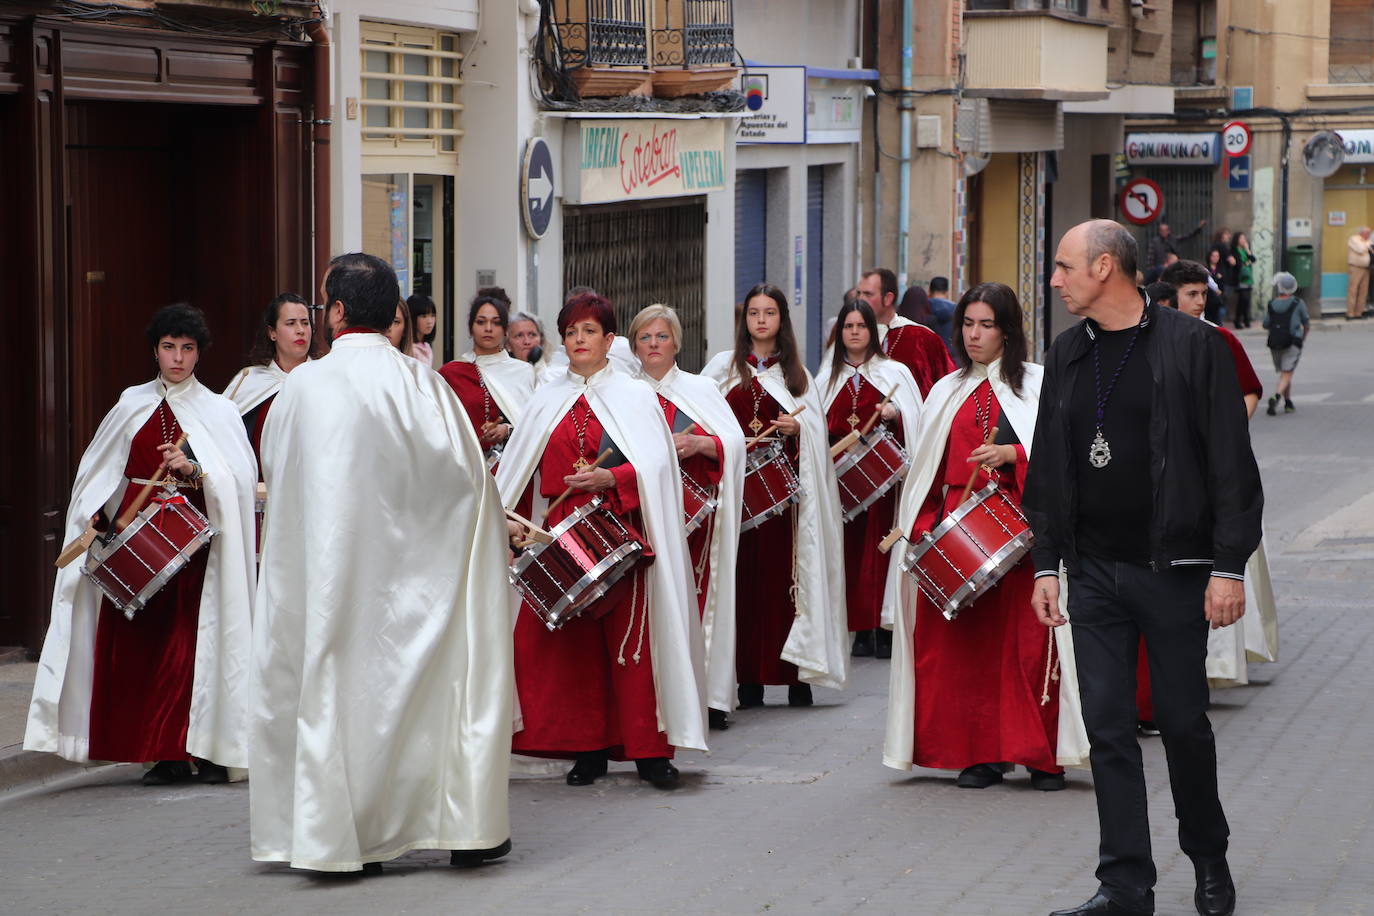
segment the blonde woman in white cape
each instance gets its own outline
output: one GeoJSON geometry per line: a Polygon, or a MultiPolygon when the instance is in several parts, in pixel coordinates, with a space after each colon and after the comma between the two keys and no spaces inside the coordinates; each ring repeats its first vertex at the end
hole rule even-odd
{"type": "Polygon", "coordinates": [[[488,454],[489,462],[497,458],[535,389],[535,368],[530,364],[511,356],[505,348],[509,315],[507,307],[500,298],[478,295],[471,303],[468,318],[468,327],[474,348],[438,370],[455,392],[488,454]]]}
{"type": "Polygon", "coordinates": [[[765,685],[787,685],[790,706],[811,706],[813,684],[842,690],[847,680],[849,650],[844,607],[844,574],[839,500],[817,386],[801,362],[784,292],[763,283],[750,290],[737,330],[735,348],[715,355],[701,373],[717,382],[746,437],[756,436],[774,421],[801,484],[800,501],[757,527],[741,533],[736,565],[736,659],[740,709],[763,705],[765,685]]]}
{"type": "MultiPolygon", "coordinates": [[[[890,430],[899,444],[914,443],[919,427],[923,398],[908,367],[882,353],[875,313],[864,300],[856,298],[842,305],[837,319],[835,347],[817,378],[826,414],[826,423],[832,443],[863,429],[881,406],[882,427],[873,427],[873,434],[883,427],[890,430]]],[[[891,657],[891,632],[881,627],[883,599],[891,554],[878,550],[878,543],[891,531],[901,490],[900,481],[851,521],[845,522],[843,532],[848,630],[855,634],[852,652],[855,656],[891,657]]]]}
{"type": "Polygon", "coordinates": [[[706,657],[706,683],[709,725],[715,729],[729,728],[727,715],[735,706],[735,574],[744,463],[744,437],[728,404],[712,380],[683,371],[675,363],[682,341],[682,328],[675,311],[660,303],[644,308],[631,323],[629,336],[640,364],[639,377],[655,390],[670,427],[682,472],[716,495],[717,509],[688,536],[692,582],[702,622],[706,657]]]}
{"type": "MultiPolygon", "coordinates": [[[[1006,764],[1020,764],[1029,769],[1032,787],[1049,792],[1065,787],[1060,758],[1061,687],[1073,661],[1059,654],[1067,646],[1026,611],[1035,577],[1028,556],[951,622],[894,562],[889,571],[888,600],[893,612],[894,651],[884,763],[900,770],[917,766],[960,771],[956,785],[978,789],[1002,781],[1006,764]]],[[[964,368],[936,382],[927,398],[898,515],[898,525],[910,539],[934,528],[960,504],[962,492],[973,467],[992,466],[1002,491],[1019,504],[1033,437],[1042,369],[1025,361],[1027,349],[1016,295],[1002,283],[984,283],[965,293],[954,315],[955,353],[964,368]],[[995,440],[984,444],[995,427],[995,440]]],[[[989,477],[980,471],[979,489],[989,477]]]]}
{"type": "Polygon", "coordinates": [[[142,776],[144,785],[163,785],[190,779],[194,759],[200,782],[225,782],[228,767],[247,767],[247,704],[251,611],[254,579],[252,525],[256,466],[234,404],[200,384],[193,372],[210,339],[202,312],[182,304],[159,310],[146,332],[159,372],[155,380],[127,389],[105,417],[80,462],[67,513],[66,535],[74,539],[93,519],[104,530],[129,508],[147,481],[164,468],[178,485],[176,496],[201,510],[219,533],[129,621],[80,571],[84,556],[57,572],[51,618],[37,673],[24,743],[25,749],[51,752],[73,761],[158,762],[142,776]],[[184,433],[188,443],[175,445],[184,433]]]}
{"type": "Polygon", "coordinates": [[[640,777],[661,789],[677,787],[680,774],[670,761],[676,748],[704,750],[706,726],[701,626],[690,584],[680,474],[672,437],[652,389],[614,367],[608,357],[616,329],[614,310],[606,299],[589,292],[572,299],[560,313],[558,325],[570,363],[565,373],[537,389],[504,452],[495,478],[505,505],[551,528],[596,497],[628,527],[641,532],[653,554],[653,563],[637,565],[588,609],[551,632],[527,602],[520,605],[514,633],[516,685],[523,724],[512,740],[514,753],[576,760],[565,779],[570,786],[590,785],[607,772],[609,759],[634,760],[640,777]],[[572,493],[550,512],[542,506],[568,490],[572,493]]]}

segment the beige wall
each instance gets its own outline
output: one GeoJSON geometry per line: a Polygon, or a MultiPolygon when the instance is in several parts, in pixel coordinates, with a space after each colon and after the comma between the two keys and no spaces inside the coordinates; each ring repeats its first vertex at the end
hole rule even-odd
{"type": "Polygon", "coordinates": [[[846,67],[848,60],[858,55],[858,5],[850,0],[749,0],[733,4],[737,49],[746,59],[763,64],[782,64],[802,62],[814,67],[842,69],[846,67]]]}

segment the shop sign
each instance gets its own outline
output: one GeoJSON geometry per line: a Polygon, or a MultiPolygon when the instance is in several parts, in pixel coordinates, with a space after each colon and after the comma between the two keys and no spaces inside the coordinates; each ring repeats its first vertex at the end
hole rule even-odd
{"type": "Polygon", "coordinates": [[[1343,144],[1345,152],[1344,164],[1367,164],[1374,163],[1374,129],[1342,129],[1337,132],[1343,144]]]}
{"type": "MultiPolygon", "coordinates": [[[[808,92],[806,67],[802,65],[751,66],[740,75],[740,89],[746,100],[746,113],[740,122],[735,141],[741,144],[804,144],[807,139],[808,92]]],[[[837,112],[843,120],[850,113],[845,110],[837,112]]],[[[856,119],[861,112],[857,108],[854,112],[856,119]]]]}
{"type": "Polygon", "coordinates": [[[1129,133],[1126,138],[1125,151],[1129,162],[1133,165],[1216,165],[1220,162],[1221,147],[1218,133],[1161,133],[1129,133]]]}
{"type": "Polygon", "coordinates": [[[581,121],[580,152],[580,202],[585,204],[694,195],[726,188],[724,125],[720,119],[644,120],[597,120],[581,121]]]}

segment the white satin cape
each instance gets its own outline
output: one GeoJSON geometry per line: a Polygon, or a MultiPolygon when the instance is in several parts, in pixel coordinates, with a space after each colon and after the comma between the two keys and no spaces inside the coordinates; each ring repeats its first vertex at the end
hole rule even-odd
{"type": "Polygon", "coordinates": [[[264,366],[257,365],[247,367],[236,374],[222,393],[235,403],[241,415],[246,414],[269,398],[277,394],[288,375],[274,359],[264,366]]]}
{"type": "MultiPolygon", "coordinates": [[[[732,411],[713,381],[673,366],[660,381],[640,372],[639,378],[695,421],[704,434],[720,437],[724,450],[721,479],[717,492],[718,506],[714,515],[708,552],[709,575],[702,625],[705,648],[705,682],[707,706],[727,712],[734,710],[736,699],[735,579],[745,457],[744,435],[732,411]]],[[[694,588],[693,571],[689,568],[689,590],[694,588]]]]}
{"type": "Polygon", "coordinates": [[[1263,537],[1259,546],[1247,562],[1244,584],[1246,610],[1240,622],[1208,632],[1206,671],[1210,687],[1217,688],[1233,687],[1248,684],[1248,661],[1276,661],[1278,656],[1277,613],[1263,537]]]}
{"type": "Polygon", "coordinates": [[[356,871],[366,862],[389,860],[411,849],[477,849],[494,847],[510,837],[507,796],[513,694],[512,593],[508,584],[505,518],[476,436],[456,396],[438,373],[396,350],[381,334],[349,334],[336,339],[330,354],[290,373],[265,423],[261,449],[265,480],[273,496],[267,511],[254,634],[250,810],[253,858],[322,871],[356,871]]]}
{"type": "Polygon", "coordinates": [[[691,563],[686,545],[680,472],[671,436],[660,405],[649,386],[624,374],[613,363],[586,379],[570,370],[537,390],[507,443],[495,480],[505,505],[514,509],[530,483],[539,492],[538,466],[551,433],[581,395],[585,397],[604,430],[635,468],[641,517],[656,560],[646,569],[651,654],[660,730],[666,732],[668,743],[678,748],[704,750],[706,726],[702,630],[691,583],[691,563]]]}
{"type": "MultiPolygon", "coordinates": [[[[984,379],[988,379],[1002,410],[1030,460],[1043,371],[1039,364],[1025,363],[1021,395],[1017,396],[1002,379],[1000,358],[987,365],[973,363],[968,370],[951,373],[935,382],[924,405],[922,427],[911,452],[913,465],[905,481],[897,515],[897,524],[909,537],[920,509],[941,468],[952,424],[961,406],[984,379]]],[[[884,597],[883,624],[894,629],[887,728],[884,750],[884,764],[895,769],[911,770],[914,744],[914,633],[917,590],[910,577],[901,571],[899,562],[891,562],[884,597]]],[[[1088,743],[1082,719],[1071,633],[1067,626],[1055,628],[1054,637],[1060,661],[1059,698],[1060,703],[1057,760],[1060,765],[1081,765],[1087,760],[1088,743]]],[[[900,541],[894,550],[905,550],[907,545],[900,541]]],[[[1026,614],[1033,614],[1027,595],[1026,614]]]]}
{"type": "Polygon", "coordinates": [[[514,426],[518,423],[537,385],[536,370],[532,364],[516,359],[503,350],[495,354],[476,355],[474,351],[467,351],[459,357],[459,361],[473,363],[477,366],[483,381],[502,414],[514,426]]]}
{"type": "MultiPolygon", "coordinates": [[[[247,702],[255,544],[253,506],[257,474],[256,463],[235,405],[192,377],[169,388],[159,379],[125,390],[114,408],[105,416],[79,464],[66,517],[65,540],[80,536],[92,516],[105,506],[109,515],[116,511],[127,484],[124,474],[133,437],[165,397],[188,438],[188,446],[206,474],[203,484],[208,519],[220,532],[210,543],[199,608],[186,752],[230,768],[247,767],[247,702]]],[[[88,762],[94,651],[101,593],[80,571],[85,555],[57,572],[49,626],[37,672],[24,743],[25,749],[52,752],[72,761],[88,762]]]]}
{"type": "MultiPolygon", "coordinates": [[[[803,493],[796,510],[792,580],[796,616],[780,655],[782,659],[797,665],[801,682],[843,690],[847,680],[849,655],[840,504],[825,419],[815,380],[807,373],[807,390],[797,398],[787,388],[780,365],[774,364],[761,373],[751,365],[751,373],[785,412],[791,413],[804,404],[808,409],[797,418],[800,424],[798,477],[803,493]]],[[[701,374],[715,381],[723,395],[741,381],[733,373],[733,351],[723,351],[711,359],[701,374]]]]}
{"type": "MultiPolygon", "coordinates": [[[[569,361],[565,347],[556,343],[541,361],[538,384],[542,385],[551,382],[561,380],[568,371],[569,361]]],[[[627,337],[620,335],[614,335],[608,357],[610,364],[623,373],[633,378],[638,374],[639,366],[638,359],[634,356],[627,337]]]]}

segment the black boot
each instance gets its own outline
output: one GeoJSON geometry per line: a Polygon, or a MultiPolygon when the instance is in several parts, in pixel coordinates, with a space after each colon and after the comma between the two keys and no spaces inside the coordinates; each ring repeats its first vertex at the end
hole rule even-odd
{"type": "Polygon", "coordinates": [[[764,705],[764,687],[760,684],[740,684],[738,688],[739,709],[747,709],[764,705]]]}
{"type": "Polygon", "coordinates": [[[640,779],[648,781],[658,789],[676,789],[680,783],[680,774],[676,767],[665,757],[654,757],[635,760],[640,779]]]}
{"type": "Polygon", "coordinates": [[[875,650],[875,657],[879,659],[890,659],[892,652],[892,631],[883,628],[879,628],[874,631],[876,635],[875,650]]]}
{"type": "Polygon", "coordinates": [[[713,709],[708,709],[708,724],[710,729],[715,730],[727,730],[730,726],[730,722],[725,711],[711,708],[713,709]]]}
{"type": "Polygon", "coordinates": [[[1235,910],[1236,896],[1234,884],[1225,859],[1217,862],[1203,863],[1195,862],[1196,886],[1194,899],[1196,911],[1203,916],[1232,916],[1235,910]]]}
{"type": "Polygon", "coordinates": [[[511,851],[512,847],[511,841],[509,839],[496,846],[487,849],[469,850],[451,850],[450,865],[457,868],[471,868],[479,866],[487,861],[503,857],[511,851]]]}
{"type": "Polygon", "coordinates": [[[574,765],[567,774],[566,779],[567,784],[571,786],[581,786],[593,784],[597,778],[607,774],[609,754],[605,749],[591,752],[579,753],[574,765]]]}
{"type": "Polygon", "coordinates": [[[810,685],[806,684],[789,686],[788,695],[788,700],[789,706],[796,707],[809,707],[813,705],[812,689],[810,685]]]}
{"type": "Polygon", "coordinates": [[[160,786],[173,784],[190,779],[192,775],[191,767],[188,761],[182,760],[174,761],[160,761],[145,773],[142,778],[142,784],[146,786],[160,786]]]}
{"type": "Polygon", "coordinates": [[[963,788],[984,788],[1003,782],[1003,772],[1001,766],[997,764],[978,764],[965,768],[956,779],[956,786],[963,788]]]}
{"type": "Polygon", "coordinates": [[[222,784],[227,783],[228,779],[227,769],[210,761],[196,758],[197,769],[196,778],[201,784],[222,784]]]}
{"type": "Polygon", "coordinates": [[[875,652],[874,630],[862,630],[856,632],[853,642],[851,652],[852,657],[872,657],[875,652]]]}

